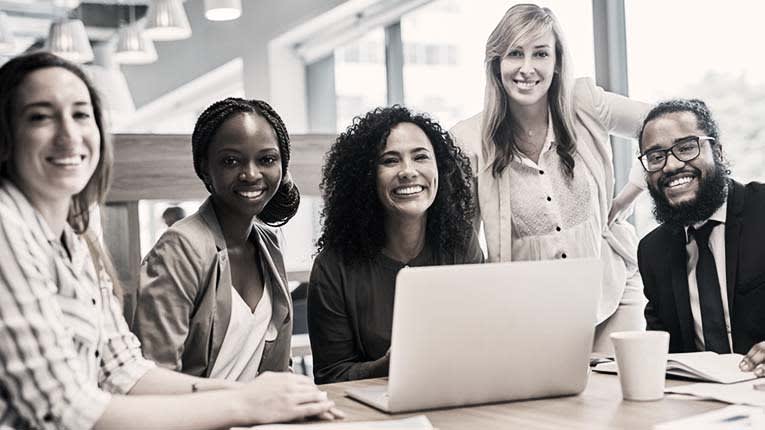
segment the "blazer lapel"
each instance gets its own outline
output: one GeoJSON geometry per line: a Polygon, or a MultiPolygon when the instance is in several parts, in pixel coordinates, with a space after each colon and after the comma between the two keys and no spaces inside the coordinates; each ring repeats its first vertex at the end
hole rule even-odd
{"type": "Polygon", "coordinates": [[[725,251],[727,287],[728,302],[730,319],[733,321],[733,314],[735,294],[735,290],[738,261],[738,254],[740,246],[740,237],[744,205],[744,188],[742,184],[731,180],[729,185],[728,202],[725,230],[725,251]]]}
{"type": "Polygon", "coordinates": [[[672,280],[672,286],[673,292],[679,324],[681,331],[682,343],[687,351],[695,351],[695,346],[692,325],[692,317],[689,293],[687,268],[687,254],[685,246],[686,237],[682,228],[673,228],[671,234],[671,247],[670,268],[672,280]]]}

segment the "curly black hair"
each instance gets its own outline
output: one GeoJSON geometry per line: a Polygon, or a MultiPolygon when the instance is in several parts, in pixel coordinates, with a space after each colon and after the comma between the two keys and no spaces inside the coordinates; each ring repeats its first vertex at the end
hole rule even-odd
{"type": "Polygon", "coordinates": [[[392,129],[398,124],[406,122],[415,124],[425,133],[433,147],[439,175],[439,185],[435,199],[428,211],[426,230],[426,243],[436,252],[444,256],[467,249],[472,233],[472,221],[475,211],[471,187],[473,177],[468,159],[437,122],[422,114],[415,114],[400,105],[374,109],[362,117],[356,117],[350,127],[338,137],[326,155],[321,186],[325,206],[322,211],[323,229],[317,245],[319,251],[327,248],[336,251],[346,262],[351,263],[371,258],[381,250],[385,242],[384,209],[376,193],[378,160],[392,129]]]}
{"type": "Polygon", "coordinates": [[[288,168],[290,157],[290,138],[282,119],[270,105],[264,101],[230,97],[216,102],[211,105],[201,114],[196,123],[192,136],[192,153],[195,172],[202,181],[209,192],[214,193],[205,169],[208,148],[213,138],[223,123],[232,116],[239,113],[253,113],[262,116],[272,127],[277,137],[280,154],[282,171],[282,181],[276,193],[266,205],[257,218],[267,225],[278,227],[287,223],[297,212],[300,201],[300,192],[288,174],[288,168]]]}

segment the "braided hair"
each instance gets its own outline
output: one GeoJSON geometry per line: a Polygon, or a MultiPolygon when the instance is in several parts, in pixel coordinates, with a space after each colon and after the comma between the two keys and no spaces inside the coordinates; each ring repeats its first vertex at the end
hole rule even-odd
{"type": "Polygon", "coordinates": [[[218,130],[224,122],[235,114],[244,113],[253,113],[261,116],[270,124],[277,137],[282,169],[282,180],[276,193],[257,216],[258,219],[269,226],[278,227],[287,223],[296,213],[300,202],[300,194],[298,188],[291,179],[288,170],[290,155],[290,139],[284,123],[281,118],[271,106],[264,101],[254,99],[250,100],[230,97],[216,102],[211,105],[201,114],[196,123],[192,136],[192,152],[194,168],[196,173],[210,193],[214,192],[205,168],[208,148],[218,130]]]}

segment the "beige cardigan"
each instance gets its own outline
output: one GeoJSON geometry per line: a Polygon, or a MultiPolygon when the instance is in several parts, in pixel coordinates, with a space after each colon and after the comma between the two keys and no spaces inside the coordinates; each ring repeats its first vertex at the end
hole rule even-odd
{"type": "MultiPolygon", "coordinates": [[[[209,198],[196,213],[178,222],[165,232],[144,260],[141,267],[138,303],[132,329],[141,341],[145,357],[164,367],[197,376],[209,376],[221,347],[230,320],[232,303],[232,285],[229,260],[225,240],[209,198]]],[[[253,223],[251,238],[259,248],[260,263],[264,270],[264,278],[272,293],[273,309],[272,321],[277,330],[277,338],[272,341],[266,341],[259,371],[285,371],[289,369],[292,322],[292,304],[288,288],[284,264],[275,233],[266,227],[253,223]]]]}
{"type": "MultiPolygon", "coordinates": [[[[574,94],[574,119],[577,151],[584,161],[597,186],[599,215],[602,222],[601,260],[603,265],[602,293],[598,313],[598,323],[602,322],[614,313],[619,304],[627,284],[632,288],[642,289],[636,260],[637,238],[633,226],[623,220],[608,227],[607,220],[614,193],[613,155],[608,134],[636,137],[642,121],[650,106],[603,90],[595,86],[591,79],[583,78],[575,81],[574,94]]],[[[481,113],[456,124],[450,131],[456,143],[470,155],[477,180],[478,208],[483,224],[490,262],[511,261],[511,225],[512,213],[509,189],[510,175],[504,174],[497,178],[492,175],[493,146],[483,145],[481,137],[481,113]]],[[[645,189],[642,171],[636,162],[630,175],[630,181],[645,189]]]]}

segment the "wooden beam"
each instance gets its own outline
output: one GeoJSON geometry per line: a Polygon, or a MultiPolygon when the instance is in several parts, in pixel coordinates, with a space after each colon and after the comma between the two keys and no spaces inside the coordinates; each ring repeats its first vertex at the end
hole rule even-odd
{"type": "MultiPolygon", "coordinates": [[[[146,199],[181,200],[201,200],[207,197],[208,193],[194,171],[191,152],[191,135],[119,134],[114,136],[115,153],[114,180],[107,201],[112,202],[136,201],[146,199]]],[[[303,195],[320,196],[319,185],[324,155],[337,136],[330,134],[291,135],[291,152],[290,171],[295,182],[303,195]]]]}

